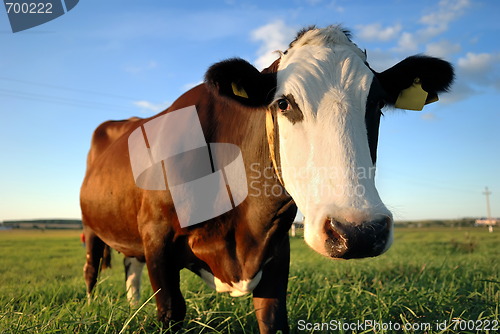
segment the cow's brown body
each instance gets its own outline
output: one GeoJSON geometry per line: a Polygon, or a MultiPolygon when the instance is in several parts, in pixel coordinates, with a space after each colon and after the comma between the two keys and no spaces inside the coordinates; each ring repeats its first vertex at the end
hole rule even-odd
{"type": "Polygon", "coordinates": [[[204,85],[199,85],[183,95],[169,108],[157,116],[192,105],[196,106],[206,141],[214,143],[231,143],[240,147],[249,183],[249,195],[244,202],[234,209],[214,219],[186,228],[180,228],[170,192],[143,190],[136,186],[132,173],[128,150],[128,137],[133,130],[151,119],[134,119],[118,122],[106,122],[95,131],[89,156],[86,176],[81,191],[82,214],[87,240],[87,261],[85,270],[88,292],[92,290],[97,278],[97,269],[105,243],[127,256],[146,261],[153,290],[159,291],[156,297],[159,318],[164,321],[181,321],[185,314],[185,303],[179,288],[179,271],[186,267],[197,273],[202,269],[210,272],[225,284],[251,279],[262,269],[262,279],[253,292],[257,316],[261,333],[280,329],[287,330],[285,300],[288,275],[289,251],[287,232],[296,212],[294,203],[274,177],[268,177],[273,172],[266,135],[265,114],[213,95],[204,85]],[[263,188],[276,190],[271,194],[263,188]]]}

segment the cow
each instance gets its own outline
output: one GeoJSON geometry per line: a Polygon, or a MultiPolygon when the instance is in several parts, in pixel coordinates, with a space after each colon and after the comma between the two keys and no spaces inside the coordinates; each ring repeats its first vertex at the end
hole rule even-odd
{"type": "Polygon", "coordinates": [[[374,183],[379,125],[383,106],[417,110],[437,99],[437,94],[448,91],[454,78],[453,66],[444,60],[423,55],[412,56],[380,73],[369,67],[366,53],[353,43],[349,32],[340,26],[333,25],[324,28],[310,27],[302,30],[273,64],[260,71],[243,59],[233,58],[212,65],[206,72],[204,82],[183,94],[168,108],[154,117],[101,125],[94,133],[80,199],[87,242],[87,256],[84,273],[89,295],[96,283],[99,264],[105,244],[126,255],[131,287],[137,280],[137,269],[145,261],[156,302],[159,320],[167,324],[181,324],[186,312],[186,304],[179,287],[179,271],[184,268],[191,270],[217,291],[239,296],[252,292],[256,316],[261,333],[288,332],[286,300],[290,253],[288,231],[299,208],[304,215],[304,240],[314,251],[333,259],[347,259],[379,256],[391,246],[393,233],[393,217],[380,198],[374,183]],[[223,214],[191,226],[182,227],[169,190],[146,190],[138,187],[134,181],[127,141],[134,131],[150,121],[191,106],[195,107],[206,141],[212,143],[232,143],[241,150],[248,187],[248,195],[242,203],[223,214]]]}

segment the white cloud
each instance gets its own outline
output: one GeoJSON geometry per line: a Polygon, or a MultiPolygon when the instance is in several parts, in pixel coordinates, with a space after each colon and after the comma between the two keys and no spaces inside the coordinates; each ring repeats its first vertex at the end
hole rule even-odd
{"type": "Polygon", "coordinates": [[[138,107],[139,107],[141,112],[144,113],[156,113],[160,112],[164,110],[168,107],[170,103],[168,102],[158,103],[154,103],[149,101],[143,100],[139,100],[141,101],[134,101],[133,104],[138,107]]]}
{"type": "Polygon", "coordinates": [[[397,24],[393,26],[389,26],[384,28],[380,23],[372,23],[374,24],[360,25],[356,26],[357,31],[357,35],[360,39],[372,41],[388,41],[393,39],[397,37],[400,32],[402,28],[401,24],[397,24]]]}
{"type": "Polygon", "coordinates": [[[498,77],[500,77],[500,53],[476,53],[468,52],[465,56],[458,59],[457,66],[457,78],[466,81],[468,85],[476,86],[499,88],[499,82],[498,77]]]}
{"type": "Polygon", "coordinates": [[[401,36],[398,42],[398,46],[395,49],[395,51],[404,52],[414,52],[418,50],[418,40],[415,34],[404,32],[401,36]]]}
{"type": "Polygon", "coordinates": [[[463,15],[464,11],[470,4],[470,0],[441,0],[438,5],[437,9],[431,13],[421,17],[420,22],[426,26],[426,28],[420,32],[426,36],[426,37],[430,38],[440,34],[447,30],[450,23],[458,18],[463,15]]]}
{"type": "Polygon", "coordinates": [[[465,57],[459,58],[458,63],[459,68],[463,71],[467,73],[474,74],[485,74],[490,71],[495,64],[500,62],[500,54],[484,53],[477,54],[477,53],[468,52],[465,57]]]}
{"type": "Polygon", "coordinates": [[[457,81],[453,85],[449,93],[443,94],[439,96],[440,102],[441,103],[449,104],[461,101],[466,99],[479,93],[469,85],[466,81],[462,80],[460,76],[458,76],[457,81]]]}
{"type": "Polygon", "coordinates": [[[286,25],[282,20],[277,20],[267,24],[258,28],[251,32],[251,37],[253,41],[262,43],[257,52],[257,58],[255,61],[256,68],[262,69],[267,67],[273,63],[279,56],[274,51],[283,51],[287,49],[288,45],[293,39],[297,29],[286,25]]]}
{"type": "Polygon", "coordinates": [[[367,60],[371,68],[378,72],[381,72],[393,66],[402,59],[395,57],[394,53],[386,51],[379,49],[372,50],[367,50],[367,60]]]}
{"type": "Polygon", "coordinates": [[[334,0],[329,4],[325,7],[327,8],[335,11],[339,13],[343,13],[345,12],[345,8],[339,5],[338,5],[337,1],[334,0]]]}
{"type": "Polygon", "coordinates": [[[426,48],[426,54],[433,56],[442,58],[446,58],[452,54],[456,53],[460,51],[461,51],[461,46],[458,44],[454,44],[447,40],[442,40],[442,41],[434,43],[429,43],[426,48]]]}
{"type": "Polygon", "coordinates": [[[460,101],[472,96],[480,94],[492,89],[500,92],[500,86],[498,78],[500,77],[500,53],[476,53],[468,52],[466,55],[458,59],[456,69],[456,80],[449,94],[443,94],[442,102],[449,103],[460,101]]]}
{"type": "Polygon", "coordinates": [[[437,8],[433,8],[431,13],[422,16],[419,21],[424,26],[414,33],[404,32],[399,39],[398,46],[393,50],[400,52],[413,52],[419,48],[419,44],[426,43],[433,38],[447,31],[450,23],[454,21],[464,14],[465,10],[470,4],[470,0],[441,0],[438,4],[437,8]]]}

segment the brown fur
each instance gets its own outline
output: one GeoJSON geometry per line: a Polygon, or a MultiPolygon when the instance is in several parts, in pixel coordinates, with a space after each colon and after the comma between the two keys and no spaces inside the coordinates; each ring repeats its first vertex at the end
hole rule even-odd
{"type": "MultiPolygon", "coordinates": [[[[179,270],[187,266],[196,273],[200,269],[208,270],[223,282],[228,283],[252,278],[263,269],[263,277],[254,291],[254,303],[261,333],[273,332],[279,329],[288,330],[285,301],[288,275],[289,250],[287,232],[296,212],[296,207],[283,189],[281,197],[258,195],[249,187],[249,195],[245,201],[234,209],[212,220],[186,228],[180,227],[170,193],[166,191],[149,191],[138,188],[134,183],[128,153],[128,137],[133,130],[156,116],[148,119],[134,119],[114,123],[107,122],[98,127],[94,134],[89,155],[87,171],[81,190],[81,207],[87,241],[87,259],[85,271],[88,292],[91,292],[97,277],[96,265],[102,255],[102,248],[106,244],[130,257],[135,257],[146,261],[153,290],[159,292],[156,297],[159,318],[163,321],[182,321],[185,314],[185,303],[179,288],[179,270]]],[[[276,179],[264,179],[264,168],[272,168],[265,131],[265,110],[247,109],[238,104],[214,95],[202,84],[182,95],[170,108],[158,115],[193,105],[197,108],[204,133],[207,142],[231,143],[239,146],[242,152],[248,179],[261,188],[266,182],[268,186],[281,187],[276,179]],[[256,162],[261,173],[256,173],[251,164],[256,162]]]]}

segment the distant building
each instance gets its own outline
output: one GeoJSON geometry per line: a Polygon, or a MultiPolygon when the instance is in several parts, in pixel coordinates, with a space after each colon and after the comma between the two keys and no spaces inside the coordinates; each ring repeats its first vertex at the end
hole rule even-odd
{"type": "Polygon", "coordinates": [[[495,218],[489,219],[482,218],[480,219],[475,220],[475,226],[497,226],[497,225],[500,220],[495,218]]]}
{"type": "Polygon", "coordinates": [[[23,220],[3,221],[1,227],[3,229],[39,229],[43,230],[48,229],[82,229],[82,224],[81,220],[73,219],[40,219],[36,220],[23,220]]]}
{"type": "Polygon", "coordinates": [[[3,221],[0,221],[0,230],[7,230],[12,228],[6,226],[3,221]]]}
{"type": "Polygon", "coordinates": [[[293,237],[297,236],[296,235],[297,229],[302,229],[302,233],[303,235],[304,222],[304,218],[303,216],[301,217],[296,217],[296,219],[292,224],[290,231],[290,235],[293,237]],[[297,221],[297,218],[301,219],[301,221],[297,221]]]}

